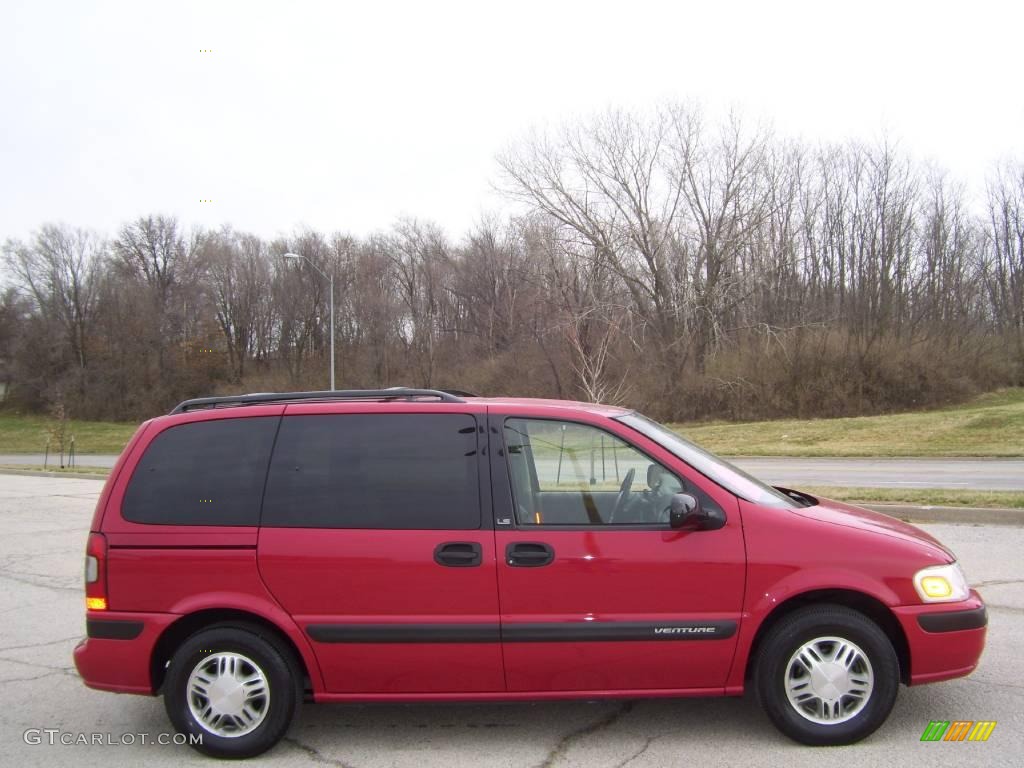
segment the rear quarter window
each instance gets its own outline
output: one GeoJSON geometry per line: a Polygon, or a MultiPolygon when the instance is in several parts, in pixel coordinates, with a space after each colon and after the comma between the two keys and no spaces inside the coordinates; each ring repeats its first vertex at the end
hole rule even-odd
{"type": "Polygon", "coordinates": [[[220,419],[187,423],[171,427],[160,433],[149,445],[134,471],[122,503],[122,518],[135,523],[167,525],[258,526],[263,488],[279,416],[220,419]]]}
{"type": "Polygon", "coordinates": [[[276,443],[264,500],[262,525],[272,527],[357,528],[367,529],[478,529],[481,524],[477,449],[478,443],[476,419],[465,414],[333,414],[284,416],[276,443]]]}

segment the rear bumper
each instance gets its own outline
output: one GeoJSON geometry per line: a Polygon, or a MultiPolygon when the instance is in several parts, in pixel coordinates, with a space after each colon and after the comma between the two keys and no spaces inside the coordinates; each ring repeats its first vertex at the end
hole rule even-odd
{"type": "Polygon", "coordinates": [[[155,644],[165,628],[179,617],[173,614],[147,614],[89,611],[86,622],[88,636],[77,645],[73,653],[76,669],[87,686],[98,690],[149,695],[153,695],[152,675],[150,665],[155,644]]]}
{"type": "Polygon", "coordinates": [[[893,609],[907,637],[911,663],[909,679],[911,685],[942,681],[970,674],[976,668],[983,651],[987,632],[987,612],[980,595],[972,590],[969,599],[958,603],[937,605],[903,606],[893,609]]]}

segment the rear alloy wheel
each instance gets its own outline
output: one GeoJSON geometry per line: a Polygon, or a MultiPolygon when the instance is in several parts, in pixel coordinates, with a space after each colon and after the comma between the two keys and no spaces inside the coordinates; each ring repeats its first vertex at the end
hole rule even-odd
{"type": "Polygon", "coordinates": [[[899,683],[899,663],[890,641],[876,624],[859,612],[838,605],[824,605],[805,608],[790,614],[773,627],[764,638],[756,661],[755,678],[758,695],[763,708],[777,727],[793,740],[812,745],[836,745],[853,743],[868,736],[885,721],[894,703],[899,683]]]}
{"type": "Polygon", "coordinates": [[[274,746],[287,731],[301,697],[301,678],[288,650],[275,638],[264,633],[258,627],[220,626],[199,632],[185,641],[172,658],[164,686],[165,707],[174,726],[179,732],[202,737],[202,742],[191,745],[211,757],[242,758],[255,756],[274,746]]]}
{"type": "Polygon", "coordinates": [[[222,652],[203,657],[194,667],[187,684],[187,699],[191,714],[208,733],[231,738],[245,735],[255,730],[265,719],[269,709],[269,686],[266,675],[258,665],[247,657],[236,653],[222,652]]]}

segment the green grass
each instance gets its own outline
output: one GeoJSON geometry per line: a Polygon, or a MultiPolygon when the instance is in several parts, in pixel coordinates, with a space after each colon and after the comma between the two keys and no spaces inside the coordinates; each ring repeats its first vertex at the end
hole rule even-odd
{"type": "MultiPolygon", "coordinates": [[[[1024,387],[991,392],[963,405],[934,410],[877,416],[834,419],[786,420],[739,423],[710,422],[673,425],[681,434],[720,455],[781,456],[893,457],[898,456],[940,457],[945,456],[1024,457],[1024,387]]],[[[127,423],[71,421],[69,431],[76,439],[76,452],[81,453],[118,454],[136,429],[137,424],[127,423]]],[[[42,416],[19,416],[0,414],[0,453],[42,453],[46,442],[46,427],[53,421],[42,416]]]]}
{"type": "Polygon", "coordinates": [[[935,410],[875,416],[832,419],[782,420],[741,423],[705,423],[675,424],[673,428],[710,451],[723,455],[780,456],[894,457],[901,456],[940,457],[944,456],[1017,457],[1024,456],[1024,388],[1012,388],[986,394],[962,405],[935,410]]]}
{"type": "Polygon", "coordinates": [[[1024,509],[1024,492],[974,491],[969,490],[914,488],[909,489],[817,486],[809,487],[800,486],[800,490],[815,495],[835,500],[856,503],[880,503],[903,504],[917,506],[969,507],[1007,509],[1024,509]]]}
{"type": "MultiPolygon", "coordinates": [[[[75,449],[78,454],[119,454],[138,426],[132,423],[96,422],[70,420],[66,434],[75,436],[75,449]]],[[[48,436],[47,428],[55,422],[45,416],[0,414],[0,454],[15,453],[44,453],[48,436]]],[[[51,455],[54,449],[51,445],[51,455]]]]}

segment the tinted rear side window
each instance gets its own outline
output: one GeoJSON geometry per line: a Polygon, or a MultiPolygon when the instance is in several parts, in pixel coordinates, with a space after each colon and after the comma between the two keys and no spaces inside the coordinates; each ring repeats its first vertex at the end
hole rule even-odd
{"type": "Polygon", "coordinates": [[[416,529],[477,529],[480,525],[476,421],[472,416],[459,414],[348,414],[287,416],[283,419],[269,473],[262,520],[263,526],[343,528],[416,529]]]}
{"type": "Polygon", "coordinates": [[[193,422],[172,427],[159,434],[149,446],[132,475],[122,506],[122,516],[131,522],[154,524],[243,526],[258,526],[261,497],[268,464],[279,417],[254,417],[193,422]]]}

